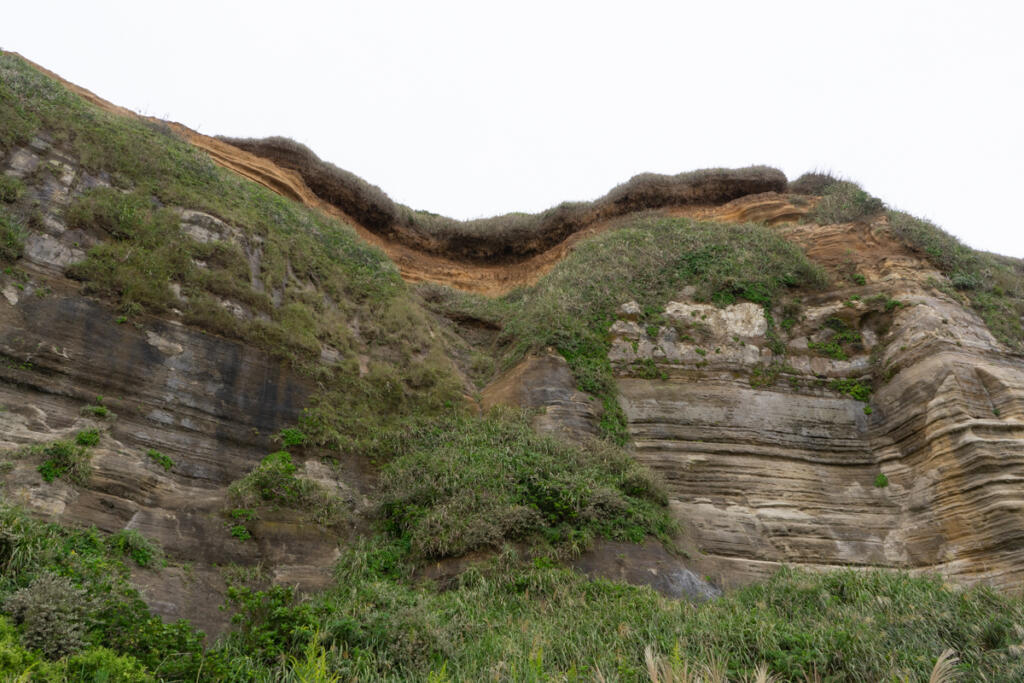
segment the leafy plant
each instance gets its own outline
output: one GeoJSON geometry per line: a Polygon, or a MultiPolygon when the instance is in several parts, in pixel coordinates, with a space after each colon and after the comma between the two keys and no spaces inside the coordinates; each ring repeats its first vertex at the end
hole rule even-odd
{"type": "Polygon", "coordinates": [[[533,433],[526,415],[501,410],[484,418],[458,417],[442,420],[423,420],[411,425],[394,447],[401,455],[383,467],[380,511],[387,529],[396,538],[407,538],[417,558],[457,556],[478,548],[499,547],[507,541],[526,540],[568,551],[583,549],[596,536],[639,542],[649,533],[667,541],[675,527],[664,507],[668,500],[659,482],[618,447],[597,441],[582,449],[533,433]]]}
{"type": "Polygon", "coordinates": [[[100,440],[100,435],[97,429],[80,430],[75,437],[75,443],[80,446],[92,447],[98,444],[100,440]]]}
{"type": "Polygon", "coordinates": [[[107,544],[114,551],[129,557],[140,567],[153,567],[163,563],[163,553],[158,545],[135,530],[124,529],[107,538],[107,544]]]}
{"type": "Polygon", "coordinates": [[[278,437],[283,447],[287,448],[292,447],[301,446],[305,444],[308,438],[304,432],[296,428],[285,428],[278,433],[278,437]]]}
{"type": "Polygon", "coordinates": [[[50,483],[59,478],[66,477],[75,484],[85,484],[91,472],[89,463],[90,455],[88,448],[68,441],[56,441],[38,448],[36,452],[40,453],[46,458],[37,469],[45,482],[50,483]]]}
{"type": "Polygon", "coordinates": [[[75,586],[69,578],[45,572],[35,578],[27,587],[17,590],[4,600],[3,607],[22,628],[22,639],[26,647],[42,651],[47,657],[56,658],[83,649],[91,612],[95,609],[84,590],[75,586]]]}
{"type": "Polygon", "coordinates": [[[16,177],[0,173],[0,202],[11,203],[15,202],[22,194],[24,190],[23,182],[16,177]]]}
{"type": "Polygon", "coordinates": [[[156,449],[148,449],[146,453],[147,457],[158,464],[166,471],[170,471],[173,467],[174,464],[172,459],[156,449]]]}
{"type": "Polygon", "coordinates": [[[0,207],[0,264],[13,262],[20,258],[24,250],[26,235],[26,231],[20,222],[0,207]]]}
{"type": "Polygon", "coordinates": [[[874,485],[879,488],[884,488],[889,485],[889,481],[887,477],[884,473],[880,473],[875,477],[874,485]]]}

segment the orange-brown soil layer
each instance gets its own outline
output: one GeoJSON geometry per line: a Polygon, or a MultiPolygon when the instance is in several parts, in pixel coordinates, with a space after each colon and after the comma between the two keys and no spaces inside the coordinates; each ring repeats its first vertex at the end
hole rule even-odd
{"type": "MultiPolygon", "coordinates": [[[[629,219],[628,215],[604,219],[596,217],[594,221],[547,248],[512,262],[482,262],[433,253],[371,231],[340,208],[322,199],[307,184],[299,172],[280,166],[272,160],[244,150],[225,141],[201,134],[181,124],[139,115],[123,107],[115,105],[86,89],[69,82],[30,60],[26,60],[44,73],[60,82],[84,99],[110,113],[143,118],[166,123],[185,140],[208,154],[214,162],[279,194],[335,217],[352,226],[362,238],[380,248],[396,263],[403,278],[410,282],[433,282],[464,290],[490,295],[500,295],[518,287],[531,284],[561,261],[580,241],[622,224],[629,219]]],[[[772,191],[741,197],[720,205],[695,204],[657,209],[657,213],[723,222],[757,220],[771,224],[795,220],[807,212],[807,207],[794,204],[787,196],[772,191]]]]}

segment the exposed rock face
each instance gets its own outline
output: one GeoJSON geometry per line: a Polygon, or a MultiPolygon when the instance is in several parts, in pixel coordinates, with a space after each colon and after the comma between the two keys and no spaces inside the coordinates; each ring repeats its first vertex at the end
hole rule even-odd
{"type": "Polygon", "coordinates": [[[530,356],[510,371],[484,389],[481,396],[481,405],[486,410],[498,404],[543,409],[532,421],[534,429],[576,440],[598,435],[596,424],[600,407],[592,397],[576,389],[574,380],[565,359],[551,351],[543,356],[530,356]]]}
{"type": "MultiPolygon", "coordinates": [[[[270,579],[311,589],[328,584],[340,534],[311,524],[303,514],[286,510],[262,512],[251,524],[254,539],[242,542],[229,533],[227,488],[278,446],[270,439],[283,427],[295,424],[315,385],[274,358],[248,345],[197,331],[170,320],[134,317],[126,323],[115,310],[82,296],[76,284],[62,277],[68,264],[82,259],[95,238],[65,225],[62,211],[80,191],[106,182],[80,171],[45,140],[39,139],[8,158],[8,174],[22,177],[34,173],[30,189],[39,206],[39,216],[28,232],[24,259],[18,263],[24,278],[6,278],[0,301],[0,452],[9,454],[26,446],[73,439],[80,430],[99,429],[102,438],[91,451],[89,480],[83,486],[60,479],[45,483],[37,469],[45,456],[0,457],[0,495],[57,521],[112,532],[129,528],[157,541],[178,565],[155,573],[139,569],[132,578],[158,613],[171,618],[186,617],[211,634],[225,626],[226,614],[219,610],[226,584],[217,566],[262,564],[270,579]],[[153,448],[173,463],[168,471],[146,453],[153,448]],[[100,403],[112,413],[101,418],[85,408],[100,403]]],[[[312,461],[300,462],[307,477],[329,486],[355,506],[367,477],[355,462],[340,475],[312,461]]],[[[183,229],[196,240],[242,240],[237,230],[208,214],[181,209],[183,229]]],[[[245,244],[252,268],[259,269],[259,252],[245,244]]]]}
{"type": "MultiPolygon", "coordinates": [[[[784,229],[826,265],[841,248],[848,266],[867,276],[867,284],[807,297],[788,321],[778,309],[772,326],[756,304],[739,304],[720,309],[681,298],[666,305],[659,325],[645,325],[639,305],[625,301],[612,331],[611,359],[620,369],[619,390],[637,458],[660,473],[668,484],[673,511],[684,526],[689,568],[725,587],[761,578],[785,563],[810,567],[871,566],[938,572],[960,583],[986,582],[1003,589],[1018,586],[1024,571],[1024,496],[1020,484],[1024,469],[1024,361],[996,341],[975,313],[926,284],[938,274],[873,228],[846,226],[810,229],[784,229]],[[639,379],[632,369],[653,362],[665,379],[639,379]]],[[[544,392],[534,386],[529,394],[543,402],[544,392]]],[[[516,392],[505,389],[502,396],[511,401],[516,392]]]]}

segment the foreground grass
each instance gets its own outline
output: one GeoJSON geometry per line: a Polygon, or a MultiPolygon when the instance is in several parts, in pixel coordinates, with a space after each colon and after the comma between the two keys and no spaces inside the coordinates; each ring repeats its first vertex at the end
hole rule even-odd
{"type": "MultiPolygon", "coordinates": [[[[508,552],[463,576],[458,587],[442,592],[406,581],[395,558],[401,554],[378,541],[347,552],[339,564],[336,587],[308,602],[293,604],[286,612],[306,625],[308,636],[289,643],[288,650],[301,654],[312,640],[322,646],[329,668],[345,679],[422,679],[442,672],[452,680],[591,680],[599,671],[610,680],[647,680],[643,654],[646,646],[697,666],[722,662],[731,681],[751,675],[761,662],[785,680],[801,680],[816,673],[824,680],[926,680],[938,656],[949,646],[961,656],[961,669],[975,679],[1012,680],[1023,673],[1020,660],[1007,649],[1021,639],[1022,602],[981,589],[956,592],[933,578],[913,578],[897,573],[843,571],[819,575],[784,569],[768,580],[702,606],[663,599],[652,591],[601,580],[593,581],[543,561],[525,565],[508,552]]],[[[229,649],[269,635],[255,628],[243,628],[229,649]]]]}
{"type": "Polygon", "coordinates": [[[785,569],[766,580],[700,606],[663,598],[650,590],[603,580],[591,581],[544,558],[526,562],[509,548],[469,570],[444,591],[416,580],[409,546],[379,535],[342,551],[332,588],[303,600],[290,588],[277,586],[261,593],[238,587],[230,592],[228,606],[236,615],[237,630],[216,646],[204,651],[202,637],[182,623],[167,626],[151,615],[126,583],[128,554],[116,543],[93,531],[70,530],[33,520],[16,509],[0,506],[0,610],[0,677],[47,681],[75,680],[262,681],[297,680],[591,680],[600,672],[607,680],[646,681],[645,649],[696,668],[710,664],[725,670],[730,680],[742,680],[762,664],[786,681],[816,674],[824,680],[925,680],[943,650],[953,648],[961,659],[957,670],[970,680],[1021,680],[1024,662],[1011,648],[1024,640],[1024,600],[980,588],[955,591],[935,578],[913,578],[897,572],[843,571],[818,574],[785,569]],[[28,621],[11,613],[12,594],[62,576],[78,607],[74,610],[48,600],[36,609],[65,609],[63,621],[28,621]],[[69,614],[79,621],[82,637],[77,649],[66,650],[69,614]]]}

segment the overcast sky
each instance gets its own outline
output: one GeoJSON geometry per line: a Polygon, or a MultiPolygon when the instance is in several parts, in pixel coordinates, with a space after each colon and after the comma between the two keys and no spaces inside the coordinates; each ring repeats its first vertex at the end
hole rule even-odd
{"type": "Polygon", "coordinates": [[[412,207],[463,218],[544,209],[565,200],[593,199],[638,172],[676,173],[698,168],[765,164],[780,168],[792,179],[809,170],[826,170],[854,180],[892,206],[933,220],[974,247],[1024,257],[1024,233],[1018,201],[1024,182],[1024,9],[1020,2],[762,2],[441,2],[60,2],[36,0],[6,4],[0,29],[0,49],[14,50],[123,107],[183,123],[203,133],[242,136],[286,135],[308,145],[323,158],[356,173],[412,207]]]}

